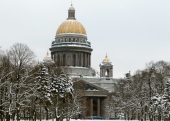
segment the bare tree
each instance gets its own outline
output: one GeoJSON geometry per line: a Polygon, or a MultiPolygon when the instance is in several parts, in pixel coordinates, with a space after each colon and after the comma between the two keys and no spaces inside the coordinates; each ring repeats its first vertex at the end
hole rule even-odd
{"type": "Polygon", "coordinates": [[[11,63],[18,69],[18,71],[22,70],[25,66],[33,64],[35,57],[34,53],[30,49],[27,45],[21,43],[17,43],[13,45],[10,49],[8,53],[10,56],[11,63]]]}
{"type": "Polygon", "coordinates": [[[15,72],[13,71],[11,71],[11,65],[9,59],[9,58],[5,53],[1,53],[0,58],[0,118],[2,121],[5,117],[5,115],[10,111],[9,107],[8,109],[4,106],[10,103],[6,103],[10,101],[8,97],[9,96],[8,93],[9,93],[8,90],[8,85],[9,87],[8,83],[10,79],[10,75],[15,72]]]}
{"type": "Polygon", "coordinates": [[[84,96],[85,94],[86,87],[86,83],[82,80],[79,78],[74,78],[73,80],[74,96],[74,104],[73,102],[71,106],[74,107],[70,109],[72,109],[72,118],[85,118],[86,114],[87,108],[84,102],[85,98],[84,96]]]}
{"type": "Polygon", "coordinates": [[[9,89],[9,93],[12,97],[11,98],[10,104],[14,104],[11,106],[13,106],[15,110],[13,114],[15,115],[17,119],[15,120],[20,120],[20,111],[21,107],[25,105],[24,103],[28,101],[30,99],[27,97],[31,96],[28,94],[32,91],[31,88],[33,86],[28,83],[31,82],[30,77],[29,79],[31,73],[32,67],[31,65],[33,64],[35,56],[33,52],[31,51],[27,45],[19,43],[17,43],[13,45],[7,53],[11,64],[11,71],[13,71],[13,73],[11,75],[9,85],[10,83],[9,89]]]}

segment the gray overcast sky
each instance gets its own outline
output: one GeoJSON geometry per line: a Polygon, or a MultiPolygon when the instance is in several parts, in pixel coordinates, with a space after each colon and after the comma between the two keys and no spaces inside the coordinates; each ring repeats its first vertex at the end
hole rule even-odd
{"type": "MultiPolygon", "coordinates": [[[[92,67],[99,71],[99,65],[102,61],[107,53],[108,57],[112,62],[114,66],[114,78],[124,77],[124,74],[130,70],[133,74],[136,70],[145,68],[145,64],[151,61],[157,61],[161,60],[170,61],[170,0],[73,0],[73,5],[76,10],[76,17],[79,22],[81,22],[86,29],[88,38],[92,45],[93,50],[92,55],[92,67]]],[[[55,37],[55,34],[59,25],[66,20],[69,6],[70,6],[71,0],[0,0],[0,45],[3,50],[8,49],[16,42],[20,42],[26,44],[34,51],[37,56],[37,60],[42,60],[50,46],[55,37]]]]}

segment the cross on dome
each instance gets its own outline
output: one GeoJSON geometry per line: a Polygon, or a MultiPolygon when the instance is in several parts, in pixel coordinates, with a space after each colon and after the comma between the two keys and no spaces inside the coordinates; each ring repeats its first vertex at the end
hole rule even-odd
{"type": "Polygon", "coordinates": [[[72,5],[72,0],[71,1],[71,7],[72,5]]]}
{"type": "Polygon", "coordinates": [[[72,4],[72,2],[70,8],[69,6],[68,15],[68,20],[71,20],[69,19],[74,20],[76,19],[75,16],[75,9],[72,4]]]}

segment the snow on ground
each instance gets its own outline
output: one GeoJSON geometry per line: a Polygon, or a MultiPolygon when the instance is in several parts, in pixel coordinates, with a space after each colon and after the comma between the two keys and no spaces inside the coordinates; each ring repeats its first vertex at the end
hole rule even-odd
{"type": "MultiPolygon", "coordinates": [[[[129,121],[127,120],[93,120],[95,119],[91,120],[81,119],[74,120],[76,119],[72,119],[69,121],[129,121]]],[[[54,120],[50,119],[50,120],[47,121],[55,121],[55,118],[54,120]]],[[[129,120],[132,121],[139,121],[137,120],[129,120]]],[[[29,121],[27,120],[20,120],[23,121],[29,121]]],[[[43,120],[41,121],[45,121],[47,120],[43,120]]],[[[67,120],[62,120],[65,121],[67,120]]],[[[38,119],[37,121],[39,121],[38,119]]]]}
{"type": "MultiPolygon", "coordinates": [[[[81,119],[75,120],[71,119],[71,121],[128,121],[126,120],[112,120],[114,119],[110,120],[93,120],[95,119],[91,120],[87,120],[83,119],[85,120],[79,120],[81,119]]],[[[137,120],[129,120],[132,121],[139,121],[137,120]]]]}

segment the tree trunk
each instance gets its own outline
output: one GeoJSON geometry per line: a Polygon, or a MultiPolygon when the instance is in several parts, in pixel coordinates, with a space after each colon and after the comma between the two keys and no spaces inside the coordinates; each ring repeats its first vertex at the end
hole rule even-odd
{"type": "Polygon", "coordinates": [[[159,114],[158,117],[158,121],[161,121],[161,114],[159,114]]]}
{"type": "Polygon", "coordinates": [[[140,113],[138,111],[138,114],[137,119],[140,120],[140,113]]]}
{"type": "Polygon", "coordinates": [[[24,121],[26,119],[25,112],[25,108],[23,111],[24,117],[24,121]]]}
{"type": "Polygon", "coordinates": [[[55,110],[55,117],[56,121],[60,121],[60,117],[58,117],[58,114],[56,108],[55,110]]]}
{"type": "Polygon", "coordinates": [[[34,113],[34,117],[35,121],[36,121],[36,116],[37,118],[36,114],[37,116],[36,110],[35,108],[34,113]]]}
{"type": "Polygon", "coordinates": [[[146,121],[146,111],[144,115],[144,120],[146,121]]]}
{"type": "Polygon", "coordinates": [[[68,117],[67,116],[66,121],[70,121],[70,118],[68,117]]]}
{"type": "MultiPolygon", "coordinates": [[[[3,119],[4,115],[2,111],[0,111],[0,120],[3,121],[3,119]]],[[[2,110],[2,106],[0,106],[0,110],[2,110]]],[[[2,105],[2,100],[1,103],[2,105]]]]}
{"type": "Polygon", "coordinates": [[[152,114],[149,114],[149,120],[152,121],[153,121],[153,117],[152,114]]]}
{"type": "Polygon", "coordinates": [[[29,115],[28,118],[29,116],[29,121],[31,121],[31,109],[29,107],[29,115]]]}
{"type": "Polygon", "coordinates": [[[60,118],[56,116],[56,121],[60,121],[60,118]]]}
{"type": "Polygon", "coordinates": [[[59,121],[63,121],[63,116],[60,116],[59,121]]]}
{"type": "Polygon", "coordinates": [[[6,121],[10,121],[10,116],[8,112],[6,114],[6,121]]]}
{"type": "Polygon", "coordinates": [[[3,121],[4,115],[1,111],[0,114],[0,120],[3,121]]]}
{"type": "Polygon", "coordinates": [[[48,121],[48,108],[46,111],[46,120],[48,121]]]}
{"type": "Polygon", "coordinates": [[[17,107],[17,121],[21,120],[20,119],[19,113],[19,109],[17,107]]]}
{"type": "Polygon", "coordinates": [[[41,105],[40,107],[40,121],[41,121],[41,105]]]}
{"type": "Polygon", "coordinates": [[[12,113],[12,117],[11,115],[12,121],[15,121],[15,113],[16,112],[12,113]]]}

